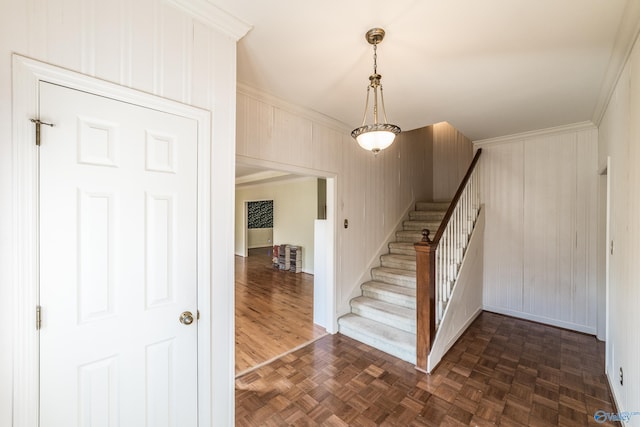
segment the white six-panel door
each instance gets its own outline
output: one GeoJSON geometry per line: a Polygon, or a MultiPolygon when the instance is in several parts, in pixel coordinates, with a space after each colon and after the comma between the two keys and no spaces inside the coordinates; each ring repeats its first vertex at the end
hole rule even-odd
{"type": "Polygon", "coordinates": [[[54,127],[43,126],[40,153],[40,302],[42,308],[42,327],[40,331],[41,427],[75,426],[188,427],[197,425],[197,188],[197,124],[194,120],[47,83],[40,82],[40,117],[54,123],[54,127]],[[182,312],[192,312],[194,320],[190,326],[178,320],[182,312]]]}

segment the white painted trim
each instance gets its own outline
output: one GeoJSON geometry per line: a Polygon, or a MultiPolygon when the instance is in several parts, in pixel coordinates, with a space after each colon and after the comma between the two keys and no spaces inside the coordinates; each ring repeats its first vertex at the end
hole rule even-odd
{"type": "Polygon", "coordinates": [[[337,239],[337,230],[338,224],[337,220],[338,204],[337,192],[338,186],[338,178],[335,176],[326,178],[326,187],[327,215],[326,220],[328,225],[326,231],[327,251],[326,258],[327,276],[326,313],[326,323],[325,330],[332,335],[338,332],[337,299],[337,273],[336,269],[337,239]]]}
{"type": "MultiPolygon", "coordinates": [[[[611,214],[612,198],[612,180],[613,174],[611,169],[612,165],[612,160],[611,156],[607,156],[607,164],[606,162],[607,173],[606,192],[607,190],[606,209],[605,240],[605,305],[605,335],[604,339],[606,344],[605,347],[605,371],[612,360],[613,341],[609,339],[610,335],[610,290],[611,284],[610,280],[611,262],[611,253],[610,248],[612,223],[611,222],[612,218],[611,214]]],[[[609,388],[613,391],[613,387],[609,388]]]]}
{"type": "Polygon", "coordinates": [[[237,41],[244,37],[253,27],[253,26],[245,22],[208,1],[204,0],[165,0],[165,1],[215,29],[237,41]]]}
{"type": "Polygon", "coordinates": [[[37,426],[39,422],[39,335],[35,328],[35,307],[39,303],[38,286],[38,151],[35,145],[33,124],[28,120],[39,115],[39,83],[43,81],[192,119],[197,121],[198,155],[198,308],[201,314],[198,326],[198,405],[200,425],[211,425],[211,310],[210,279],[211,169],[210,159],[211,151],[211,116],[210,112],[70,71],[14,54],[13,58],[12,143],[13,156],[12,161],[12,251],[14,255],[10,274],[15,315],[15,325],[12,339],[14,356],[13,379],[13,421],[15,426],[37,426]]]}
{"type": "Polygon", "coordinates": [[[295,174],[288,173],[284,173],[280,178],[263,182],[258,182],[254,184],[244,184],[236,185],[236,189],[243,189],[241,190],[258,188],[266,186],[274,186],[291,184],[299,181],[303,181],[311,179],[324,178],[324,175],[318,176],[315,175],[311,176],[299,176],[295,174]]]}
{"type": "MultiPolygon", "coordinates": [[[[619,396],[616,393],[616,387],[614,387],[612,382],[611,373],[606,371],[606,364],[605,367],[605,376],[607,380],[610,392],[613,399],[614,407],[620,412],[626,411],[626,408],[622,407],[620,404],[621,401],[619,396]]],[[[621,420],[621,424],[625,427],[629,425],[627,422],[621,420]]],[[[616,379],[614,374],[614,381],[616,379]]],[[[631,410],[636,410],[632,408],[631,410]]]]}
{"type": "Polygon", "coordinates": [[[483,310],[512,317],[558,327],[595,336],[596,334],[596,327],[587,327],[583,325],[558,320],[519,311],[506,309],[502,307],[498,307],[487,305],[483,305],[483,310]]]}
{"type": "MultiPolygon", "coordinates": [[[[239,164],[273,170],[276,171],[286,172],[292,174],[307,176],[312,176],[322,178],[335,178],[337,174],[333,172],[322,170],[303,167],[289,164],[266,160],[240,155],[236,155],[236,164],[239,164]]],[[[251,186],[244,186],[243,184],[242,188],[248,188],[251,186]]]]}
{"type": "Polygon", "coordinates": [[[333,118],[316,111],[293,104],[267,93],[243,83],[237,82],[237,91],[241,94],[280,109],[310,120],[315,123],[326,126],[339,132],[342,132],[348,135],[353,128],[346,124],[333,118]]]}
{"type": "Polygon", "coordinates": [[[577,123],[559,126],[538,130],[532,131],[481,140],[473,141],[474,149],[486,147],[506,143],[510,143],[538,137],[568,133],[597,129],[595,125],[590,121],[586,121],[577,123]]]}
{"type": "Polygon", "coordinates": [[[620,23],[604,79],[599,94],[596,106],[593,113],[592,121],[599,127],[622,73],[640,34],[640,2],[634,1],[628,1],[626,6],[620,23]]]}
{"type": "Polygon", "coordinates": [[[262,171],[264,172],[259,172],[239,177],[236,178],[235,183],[236,187],[245,184],[247,184],[258,181],[262,181],[270,179],[285,177],[291,175],[285,172],[269,171],[262,171]]]}

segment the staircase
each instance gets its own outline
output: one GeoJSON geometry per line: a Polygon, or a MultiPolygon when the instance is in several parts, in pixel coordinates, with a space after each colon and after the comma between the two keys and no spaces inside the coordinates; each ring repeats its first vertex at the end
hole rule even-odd
{"type": "Polygon", "coordinates": [[[338,319],[339,331],[343,334],[411,363],[416,363],[416,256],[414,244],[422,239],[422,229],[429,229],[432,236],[436,232],[449,206],[449,202],[417,202],[414,211],[409,213],[409,219],[403,222],[403,229],[396,232],[396,241],[389,243],[389,253],[380,256],[380,266],[371,270],[372,280],[361,284],[362,295],[351,300],[351,312],[338,319]]]}

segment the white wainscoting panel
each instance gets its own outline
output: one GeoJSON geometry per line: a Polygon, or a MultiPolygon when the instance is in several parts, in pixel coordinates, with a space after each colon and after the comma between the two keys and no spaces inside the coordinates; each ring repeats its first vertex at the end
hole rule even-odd
{"type": "Polygon", "coordinates": [[[523,186],[523,164],[524,142],[518,141],[513,143],[484,148],[480,159],[481,176],[481,197],[485,207],[486,222],[485,229],[484,273],[484,287],[483,296],[484,306],[488,308],[501,308],[508,311],[519,312],[523,311],[523,261],[524,229],[523,220],[524,202],[522,190],[523,186]]]}
{"type": "Polygon", "coordinates": [[[451,200],[455,194],[461,181],[466,173],[473,157],[473,145],[470,140],[447,122],[433,124],[433,194],[434,200],[451,200]]]}
{"type": "Polygon", "coordinates": [[[526,141],[524,145],[524,257],[524,280],[523,311],[540,317],[570,322],[572,309],[573,261],[576,236],[574,216],[575,206],[576,173],[575,150],[575,135],[544,136],[536,141],[526,141]]]}
{"type": "Polygon", "coordinates": [[[482,181],[482,198],[486,208],[487,220],[485,240],[484,305],[486,309],[580,331],[595,334],[597,320],[596,245],[597,227],[597,128],[588,126],[516,137],[495,143],[487,141],[476,144],[484,149],[481,161],[482,181]]]}

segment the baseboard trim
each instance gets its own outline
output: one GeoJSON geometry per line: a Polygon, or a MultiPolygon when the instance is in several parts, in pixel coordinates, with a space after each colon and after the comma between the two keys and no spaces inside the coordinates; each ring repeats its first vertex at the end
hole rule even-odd
{"type": "Polygon", "coordinates": [[[550,318],[542,316],[539,316],[528,313],[487,305],[483,305],[483,310],[512,317],[544,324],[591,335],[596,335],[596,328],[550,318]]]}

